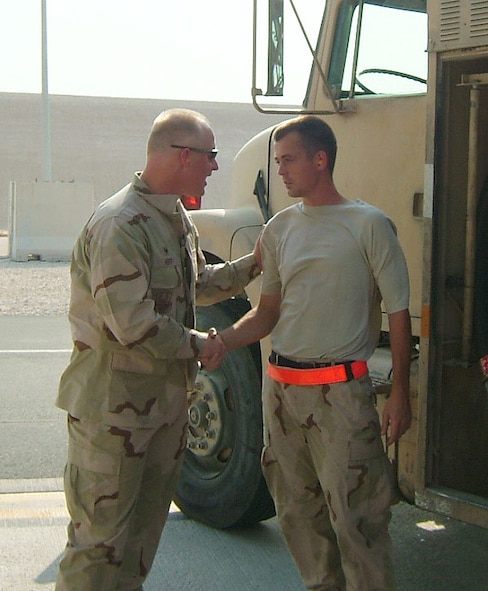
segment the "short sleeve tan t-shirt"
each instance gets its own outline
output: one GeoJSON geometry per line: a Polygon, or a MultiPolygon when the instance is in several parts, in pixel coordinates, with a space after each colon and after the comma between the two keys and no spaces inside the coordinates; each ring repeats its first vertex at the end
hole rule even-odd
{"type": "Polygon", "coordinates": [[[350,360],[367,360],[372,354],[378,342],[381,320],[380,299],[389,314],[409,308],[409,282],[406,262],[392,222],[384,213],[360,200],[343,204],[312,207],[299,203],[279,212],[268,222],[263,235],[262,245],[264,266],[262,292],[266,295],[281,295],[280,318],[271,335],[273,348],[282,355],[297,359],[350,360]]]}

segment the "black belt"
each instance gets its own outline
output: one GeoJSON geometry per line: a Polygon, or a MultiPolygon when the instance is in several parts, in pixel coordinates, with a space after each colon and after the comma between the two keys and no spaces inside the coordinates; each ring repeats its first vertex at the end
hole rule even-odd
{"type": "Polygon", "coordinates": [[[269,358],[269,362],[274,365],[280,367],[285,367],[295,369],[300,369],[304,370],[309,369],[317,369],[343,365],[345,368],[348,382],[354,379],[354,374],[351,366],[355,361],[331,362],[298,362],[280,355],[273,350],[269,358]]]}
{"type": "Polygon", "coordinates": [[[353,362],[354,361],[333,362],[298,362],[278,354],[273,350],[269,358],[269,362],[279,367],[286,367],[296,369],[309,369],[324,368],[341,365],[346,366],[346,372],[353,362]]]}

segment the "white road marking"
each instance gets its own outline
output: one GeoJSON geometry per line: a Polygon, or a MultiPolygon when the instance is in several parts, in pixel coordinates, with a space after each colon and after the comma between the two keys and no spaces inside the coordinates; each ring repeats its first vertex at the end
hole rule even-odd
{"type": "Polygon", "coordinates": [[[5,354],[15,354],[30,353],[28,354],[37,353],[70,353],[73,349],[0,349],[0,354],[4,353],[5,354]]]}

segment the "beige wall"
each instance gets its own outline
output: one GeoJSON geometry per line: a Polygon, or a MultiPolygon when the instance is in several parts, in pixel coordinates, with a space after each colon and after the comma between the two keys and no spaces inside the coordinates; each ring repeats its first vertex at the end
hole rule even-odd
{"type": "MultiPolygon", "coordinates": [[[[209,181],[204,202],[205,207],[226,207],[226,195],[229,191],[232,160],[240,147],[258,131],[284,118],[282,117],[258,114],[250,104],[242,104],[111,98],[60,96],[50,96],[52,181],[93,183],[96,204],[102,201],[130,180],[133,172],[142,168],[144,164],[146,137],[153,120],[162,110],[173,107],[192,108],[205,114],[213,125],[220,153],[218,158],[220,169],[209,181]]],[[[28,94],[0,93],[0,230],[8,230],[8,190],[10,181],[34,181],[42,177],[42,126],[42,103],[40,95],[28,94]]]]}

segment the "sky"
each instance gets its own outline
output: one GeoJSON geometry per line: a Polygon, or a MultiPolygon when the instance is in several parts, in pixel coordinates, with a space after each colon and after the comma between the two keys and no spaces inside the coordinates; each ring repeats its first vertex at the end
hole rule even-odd
{"type": "MultiPolygon", "coordinates": [[[[251,102],[252,0],[47,0],[48,88],[50,94],[238,102],[251,102]]],[[[42,89],[42,0],[0,0],[0,92],[40,93],[42,89]]]]}
{"type": "MultiPolygon", "coordinates": [[[[52,94],[251,103],[253,0],[45,0],[47,11],[48,67],[48,91],[52,94]]],[[[0,92],[42,93],[42,0],[0,0],[0,92]]],[[[300,104],[304,96],[312,59],[289,3],[285,3],[285,99],[290,104],[300,104]]],[[[317,0],[294,0],[313,46],[318,33],[324,2],[317,0]]],[[[378,62],[378,50],[371,52],[375,60],[373,66],[418,73],[404,62],[410,58],[404,42],[397,40],[388,44],[397,50],[381,56],[383,62],[390,56],[393,65],[378,62]]],[[[266,89],[267,19],[260,16],[258,24],[258,87],[266,89]]],[[[385,18],[385,10],[370,6],[373,17],[368,30],[372,31],[372,46],[390,30],[385,18]],[[373,16],[381,9],[381,18],[373,16]]],[[[259,13],[267,14],[267,0],[258,0],[259,13]]],[[[416,29],[405,24],[404,31],[408,41],[416,29]]],[[[390,31],[399,32],[397,26],[390,31]]],[[[422,39],[426,32],[421,28],[422,39]]]]}

